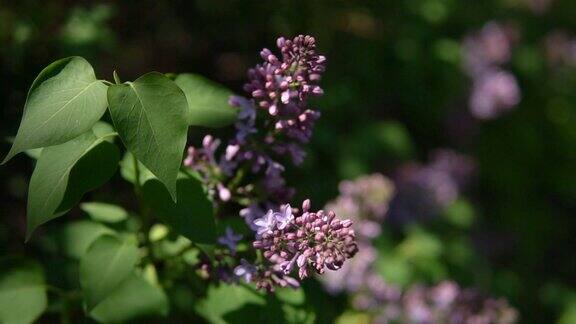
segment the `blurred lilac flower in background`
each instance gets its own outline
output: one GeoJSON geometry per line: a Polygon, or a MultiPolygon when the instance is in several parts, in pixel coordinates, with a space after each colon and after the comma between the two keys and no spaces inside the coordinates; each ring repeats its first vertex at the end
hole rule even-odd
{"type": "Polygon", "coordinates": [[[449,323],[458,324],[462,323],[477,324],[507,324],[516,323],[518,319],[517,311],[509,305],[505,299],[496,299],[485,295],[474,289],[462,289],[455,283],[451,281],[443,281],[435,286],[429,287],[418,285],[414,285],[404,292],[395,300],[390,300],[385,308],[375,318],[374,323],[402,322],[407,323],[449,323]]]}
{"type": "Polygon", "coordinates": [[[337,199],[327,204],[326,209],[334,211],[338,216],[353,220],[360,240],[365,238],[372,239],[380,234],[380,225],[384,218],[388,210],[389,201],[394,194],[394,186],[392,182],[381,174],[374,174],[361,177],[353,181],[343,181],[339,186],[340,195],[337,199]],[[364,216],[359,219],[359,215],[364,216]]]}
{"type": "Polygon", "coordinates": [[[544,14],[550,7],[553,4],[554,0],[523,0],[524,3],[533,13],[538,14],[544,14]]]}
{"type": "Polygon", "coordinates": [[[493,22],[488,22],[479,32],[469,36],[464,41],[464,69],[471,78],[473,84],[469,104],[471,114],[478,119],[486,120],[495,118],[513,109],[521,101],[521,91],[514,75],[503,69],[503,65],[509,63],[514,42],[518,36],[514,27],[493,22]]]}
{"type": "Polygon", "coordinates": [[[474,83],[470,100],[470,108],[473,115],[481,119],[492,119],[509,110],[513,109],[520,101],[520,90],[513,74],[502,70],[495,70],[483,73],[474,83]]]}
{"type": "MultiPolygon", "coordinates": [[[[332,294],[346,293],[351,296],[351,304],[357,310],[371,314],[373,323],[497,323],[501,324],[516,323],[518,315],[515,309],[510,306],[506,300],[488,297],[473,289],[461,289],[454,281],[443,281],[434,286],[414,285],[405,290],[386,282],[381,276],[376,268],[378,253],[372,242],[375,236],[364,236],[358,233],[358,253],[337,272],[329,272],[321,277],[321,281],[328,292],[332,294]]],[[[433,155],[429,165],[414,167],[408,182],[398,184],[396,197],[404,195],[405,185],[425,186],[426,192],[421,198],[431,195],[436,197],[436,204],[448,203],[456,197],[460,186],[467,182],[474,168],[472,161],[468,158],[448,150],[438,150],[433,155]]],[[[340,186],[340,195],[326,207],[354,214],[355,228],[366,221],[375,223],[378,227],[382,226],[387,209],[394,192],[394,185],[380,173],[361,177],[353,181],[343,181],[340,186]],[[377,209],[374,204],[381,204],[377,209]]]]}
{"type": "Polygon", "coordinates": [[[432,153],[429,164],[424,165],[413,163],[403,165],[397,172],[395,178],[397,193],[391,203],[389,216],[391,224],[404,225],[415,221],[428,219],[436,215],[457,199],[460,193],[470,181],[475,171],[475,164],[471,158],[447,149],[441,149],[432,153]]]}
{"type": "Polygon", "coordinates": [[[547,60],[553,65],[563,65],[576,66],[576,38],[569,36],[565,31],[557,30],[550,33],[544,40],[544,49],[547,60]]]}

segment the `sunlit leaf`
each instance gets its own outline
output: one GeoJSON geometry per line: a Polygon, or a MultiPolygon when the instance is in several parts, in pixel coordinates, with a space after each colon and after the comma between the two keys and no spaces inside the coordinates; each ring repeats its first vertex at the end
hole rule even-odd
{"type": "Polygon", "coordinates": [[[15,155],[25,150],[62,144],[88,131],[101,117],[105,111],[107,104],[106,94],[107,86],[96,78],[93,68],[86,60],[80,57],[70,57],[52,63],[41,72],[33,83],[28,95],[19,129],[11,149],[3,163],[7,161],[15,155]]]}
{"type": "Polygon", "coordinates": [[[122,208],[116,205],[106,203],[98,202],[90,202],[86,203],[81,203],[80,208],[90,216],[93,220],[106,223],[116,223],[120,222],[124,220],[128,217],[128,212],[122,208]]]}
{"type": "Polygon", "coordinates": [[[75,205],[81,198],[83,194],[101,185],[109,179],[117,168],[119,157],[119,152],[115,145],[105,140],[109,137],[114,136],[114,132],[98,137],[93,132],[89,131],[70,141],[60,145],[44,148],[35,168],[30,182],[27,212],[27,238],[29,238],[34,230],[43,223],[62,215],[75,205]]]}
{"type": "Polygon", "coordinates": [[[165,76],[159,73],[152,72],[140,77],[136,81],[123,84],[110,86],[108,90],[109,109],[116,129],[120,137],[130,152],[164,183],[173,198],[176,199],[176,180],[182,160],[187,137],[187,126],[186,118],[187,104],[185,95],[175,83],[165,76]]]}
{"type": "Polygon", "coordinates": [[[94,241],[81,259],[79,272],[80,282],[88,310],[90,311],[101,302],[107,298],[132,274],[139,256],[137,246],[132,242],[125,240],[123,241],[116,237],[111,235],[103,235],[94,241]]]}

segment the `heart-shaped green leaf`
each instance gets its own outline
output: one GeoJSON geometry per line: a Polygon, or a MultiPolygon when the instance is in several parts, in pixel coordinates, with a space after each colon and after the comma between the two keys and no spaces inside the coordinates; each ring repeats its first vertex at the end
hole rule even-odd
{"type": "Polygon", "coordinates": [[[128,241],[122,241],[117,237],[110,235],[102,235],[92,243],[80,261],[79,276],[81,285],[88,310],[90,311],[109,296],[132,274],[138,258],[138,249],[136,245],[128,241]]]}
{"type": "Polygon", "coordinates": [[[186,97],[180,88],[171,80],[160,73],[153,72],[140,77],[136,81],[123,84],[110,86],[108,90],[109,109],[116,129],[120,137],[131,153],[165,184],[172,197],[176,200],[176,180],[182,160],[187,137],[186,111],[187,107],[186,97]]]}
{"type": "Polygon", "coordinates": [[[160,218],[174,230],[194,242],[200,244],[214,244],[216,240],[216,233],[212,202],[207,197],[200,182],[196,179],[188,175],[180,174],[177,181],[177,187],[178,197],[177,202],[173,202],[165,188],[157,179],[151,179],[145,182],[142,189],[143,194],[146,202],[160,218]]]}
{"type": "Polygon", "coordinates": [[[28,94],[21,123],[18,132],[11,149],[3,162],[4,163],[17,154],[25,150],[62,144],[88,131],[101,117],[105,111],[107,104],[106,94],[107,86],[96,78],[93,68],[86,60],[80,57],[70,57],[52,63],[41,72],[32,85],[28,94]]]}
{"type": "Polygon", "coordinates": [[[47,299],[43,272],[41,266],[35,262],[22,259],[6,259],[0,262],[0,322],[8,324],[19,323],[33,323],[43,313],[47,305],[47,299]]]}
{"type": "Polygon", "coordinates": [[[188,74],[181,74],[176,77],[175,82],[184,92],[188,103],[187,118],[188,124],[196,126],[219,127],[230,125],[236,121],[238,110],[227,103],[232,92],[224,87],[201,76],[187,73],[188,74]]]}
{"type": "Polygon", "coordinates": [[[27,212],[27,240],[37,227],[48,221],[64,214],[80,200],[83,194],[105,183],[113,174],[117,168],[119,159],[119,152],[115,145],[106,140],[116,135],[113,133],[103,134],[96,136],[91,130],[66,143],[55,146],[44,148],[32,175],[29,188],[27,212]]]}
{"type": "Polygon", "coordinates": [[[169,308],[168,300],[163,290],[159,287],[150,283],[136,274],[132,274],[125,280],[104,300],[94,308],[90,314],[91,317],[100,322],[107,323],[122,323],[136,320],[141,318],[155,316],[167,316],[169,308]]]}

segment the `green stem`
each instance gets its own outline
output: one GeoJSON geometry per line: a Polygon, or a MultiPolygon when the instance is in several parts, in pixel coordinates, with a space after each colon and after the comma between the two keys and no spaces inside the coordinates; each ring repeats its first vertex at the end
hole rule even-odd
{"type": "Polygon", "coordinates": [[[142,229],[142,235],[143,245],[147,248],[148,252],[149,262],[154,263],[156,259],[154,255],[152,242],[150,241],[149,234],[151,228],[153,224],[153,221],[150,216],[150,209],[145,205],[144,200],[142,196],[142,185],[140,177],[140,168],[139,163],[136,157],[132,154],[135,177],[134,184],[134,188],[135,194],[137,198],[141,216],[143,224],[142,229]]]}
{"type": "Polygon", "coordinates": [[[66,291],[58,287],[50,285],[46,285],[45,287],[47,291],[51,292],[57,295],[62,299],[63,307],[60,315],[61,323],[66,324],[70,323],[71,307],[72,307],[71,303],[80,296],[78,291],[66,291]]]}
{"type": "Polygon", "coordinates": [[[135,190],[137,195],[140,196],[141,189],[140,174],[140,169],[139,164],[137,159],[133,154],[132,156],[133,164],[135,175],[135,182],[134,180],[135,190]]]}
{"type": "Polygon", "coordinates": [[[63,303],[63,307],[61,315],[61,323],[64,324],[69,324],[70,322],[70,307],[69,303],[67,299],[64,299],[63,303]]]}
{"type": "Polygon", "coordinates": [[[120,84],[122,83],[119,76],[115,70],[113,72],[113,77],[116,84],[120,84]]]}

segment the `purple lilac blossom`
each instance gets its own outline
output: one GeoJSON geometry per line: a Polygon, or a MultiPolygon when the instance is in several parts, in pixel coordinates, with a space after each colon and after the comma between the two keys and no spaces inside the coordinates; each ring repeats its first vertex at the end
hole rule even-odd
{"type": "Polygon", "coordinates": [[[512,47],[513,33],[511,28],[495,22],[487,22],[479,32],[466,38],[463,45],[464,49],[464,69],[471,75],[482,74],[486,69],[508,63],[511,57],[512,47]]]}
{"type": "Polygon", "coordinates": [[[506,71],[500,70],[487,71],[474,81],[472,90],[472,94],[470,98],[470,104],[471,113],[476,117],[480,119],[493,119],[514,108],[520,101],[520,89],[514,75],[506,71]]]}
{"type": "Polygon", "coordinates": [[[231,227],[227,227],[225,231],[225,235],[218,238],[218,242],[223,245],[227,247],[234,256],[235,252],[236,254],[237,244],[242,239],[242,235],[238,234],[235,234],[231,227]]]}
{"type": "Polygon", "coordinates": [[[266,217],[255,221],[266,225],[252,244],[255,248],[263,251],[264,257],[273,264],[279,266],[285,274],[291,273],[293,269],[298,268],[298,274],[301,280],[308,277],[311,270],[319,274],[324,274],[326,268],[332,270],[337,270],[341,268],[345,260],[353,257],[358,249],[354,231],[351,227],[352,223],[350,220],[339,220],[331,210],[327,213],[322,210],[315,212],[310,212],[310,203],[307,199],[302,205],[301,211],[292,209],[291,213],[285,212],[291,206],[287,205],[281,207],[282,212],[273,214],[273,216],[280,214],[279,218],[286,219],[285,215],[290,214],[290,221],[280,230],[282,223],[275,217],[269,217],[271,211],[267,212],[266,217]],[[272,226],[267,225],[271,222],[272,226]]]}
{"type": "Polygon", "coordinates": [[[248,262],[244,259],[241,259],[241,264],[236,267],[235,267],[233,272],[235,276],[244,280],[244,281],[248,283],[252,282],[252,278],[256,273],[258,268],[248,262]]]}
{"type": "Polygon", "coordinates": [[[489,22],[476,34],[466,38],[464,42],[464,69],[471,78],[473,83],[469,104],[471,114],[478,119],[486,120],[495,118],[513,109],[520,102],[521,92],[516,77],[502,67],[510,61],[514,39],[516,35],[515,28],[493,22],[489,22]]]}
{"type": "Polygon", "coordinates": [[[251,97],[231,96],[229,102],[240,110],[235,126],[236,134],[223,148],[219,148],[221,141],[209,135],[204,138],[201,148],[190,148],[184,164],[200,173],[209,188],[209,193],[218,201],[254,200],[259,204],[272,202],[277,206],[290,200],[294,193],[293,189],[288,187],[282,175],[285,167],[276,159],[287,154],[295,165],[301,164],[305,155],[301,145],[307,143],[312,135],[314,124],[321,114],[309,106],[309,96],[321,96],[323,91],[319,84],[324,71],[326,58],[316,53],[316,43],[314,37],[301,35],[292,39],[278,38],[277,43],[280,54],[279,58],[268,49],[262,49],[261,56],[264,61],[248,71],[249,82],[243,87],[251,97]],[[230,184],[239,174],[248,171],[259,175],[260,180],[255,183],[263,189],[256,190],[253,183],[230,184]]]}
{"type": "MultiPolygon", "coordinates": [[[[316,121],[321,114],[308,103],[309,96],[322,96],[323,91],[319,84],[324,71],[326,58],[316,53],[316,45],[314,37],[301,35],[292,39],[278,38],[279,57],[267,49],[262,50],[261,56],[264,61],[248,71],[248,82],[244,87],[250,98],[232,95],[229,99],[230,105],[239,109],[235,126],[236,134],[223,145],[221,140],[208,135],[203,139],[201,148],[190,147],[184,165],[198,172],[216,205],[232,202],[243,207],[239,214],[253,231],[257,241],[253,243],[265,251],[264,255],[268,261],[251,264],[246,259],[234,260],[235,265],[230,265],[226,258],[219,258],[215,264],[205,264],[203,268],[207,277],[214,273],[223,280],[230,281],[239,279],[255,283],[257,287],[271,291],[277,286],[286,287],[298,287],[300,282],[289,276],[290,269],[297,265],[300,278],[307,277],[308,268],[313,268],[318,272],[323,272],[324,268],[337,269],[355,253],[354,231],[350,227],[352,222],[336,220],[333,213],[309,213],[309,201],[305,201],[302,207],[304,214],[300,214],[287,203],[294,194],[294,189],[288,187],[282,175],[285,169],[279,159],[286,155],[295,165],[302,164],[305,154],[302,145],[310,141],[316,121]],[[288,250],[280,251],[268,241],[275,235],[289,235],[275,238],[284,242],[288,250]],[[313,237],[302,237],[303,233],[313,237]],[[320,228],[310,228],[315,224],[320,228]]],[[[239,237],[229,230],[218,240],[234,254],[239,237]]]]}
{"type": "Polygon", "coordinates": [[[242,259],[241,264],[235,267],[233,271],[235,277],[244,281],[247,283],[255,283],[258,289],[264,289],[270,292],[274,291],[277,286],[285,287],[297,288],[301,286],[297,280],[289,276],[277,266],[267,267],[263,265],[253,265],[244,259],[242,259]]]}

